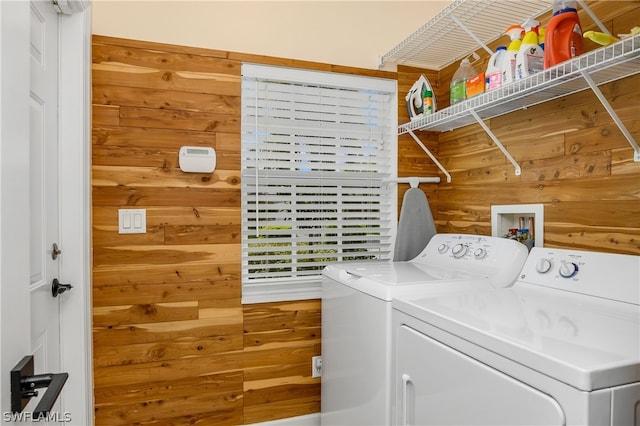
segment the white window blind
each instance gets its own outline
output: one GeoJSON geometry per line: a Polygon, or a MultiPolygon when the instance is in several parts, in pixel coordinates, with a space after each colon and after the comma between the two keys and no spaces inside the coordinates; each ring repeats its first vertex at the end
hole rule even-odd
{"type": "Polygon", "coordinates": [[[397,83],[393,80],[247,64],[243,64],[242,71],[242,269],[243,303],[320,298],[322,268],[332,262],[391,258],[396,221],[396,185],[386,185],[384,180],[396,175],[397,83]]]}

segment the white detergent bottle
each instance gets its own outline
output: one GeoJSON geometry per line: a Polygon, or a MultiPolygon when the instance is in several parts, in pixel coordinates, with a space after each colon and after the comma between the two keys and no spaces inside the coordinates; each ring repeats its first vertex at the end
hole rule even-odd
{"type": "Polygon", "coordinates": [[[487,68],[485,74],[485,92],[499,88],[502,84],[502,63],[507,51],[506,46],[498,46],[495,51],[491,56],[489,60],[487,68]]]}
{"type": "Polygon", "coordinates": [[[508,47],[502,63],[502,76],[503,74],[502,85],[515,81],[516,61],[516,57],[520,49],[522,42],[522,37],[524,33],[524,29],[519,25],[513,25],[508,27],[505,33],[512,39],[508,47]]]}
{"type": "Polygon", "coordinates": [[[526,33],[522,42],[518,53],[516,56],[516,79],[522,79],[539,72],[544,69],[544,55],[543,48],[540,46],[538,34],[539,22],[530,18],[525,21],[523,27],[526,33]]]}

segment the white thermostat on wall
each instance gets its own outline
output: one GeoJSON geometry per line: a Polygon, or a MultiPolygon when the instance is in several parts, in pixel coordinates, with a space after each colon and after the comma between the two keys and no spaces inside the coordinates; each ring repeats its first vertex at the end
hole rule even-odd
{"type": "Polygon", "coordinates": [[[211,147],[204,147],[184,146],[180,148],[179,155],[179,163],[180,169],[184,172],[209,173],[213,172],[215,170],[216,162],[216,155],[215,150],[211,147]]]}

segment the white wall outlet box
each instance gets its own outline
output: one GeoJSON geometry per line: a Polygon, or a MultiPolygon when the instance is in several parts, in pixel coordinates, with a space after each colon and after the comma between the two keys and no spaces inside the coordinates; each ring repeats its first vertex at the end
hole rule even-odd
{"type": "Polygon", "coordinates": [[[180,169],[184,172],[206,173],[210,173],[215,170],[216,162],[216,155],[215,150],[211,147],[204,147],[184,146],[180,148],[179,155],[179,163],[180,169]]]}
{"type": "Polygon", "coordinates": [[[146,209],[118,209],[119,223],[119,234],[146,233],[146,209]]]}
{"type": "Polygon", "coordinates": [[[532,218],[534,228],[533,233],[534,247],[543,247],[544,235],[544,204],[519,204],[514,205],[495,205],[491,206],[492,237],[502,237],[511,229],[520,227],[520,221],[524,219],[524,227],[529,228],[529,218],[532,218]]]}

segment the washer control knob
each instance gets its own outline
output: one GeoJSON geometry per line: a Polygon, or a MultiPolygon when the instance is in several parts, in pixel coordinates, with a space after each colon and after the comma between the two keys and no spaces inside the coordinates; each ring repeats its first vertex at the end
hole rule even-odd
{"type": "Polygon", "coordinates": [[[559,274],[564,278],[571,278],[575,276],[578,272],[578,267],[575,263],[571,262],[562,261],[559,270],[559,274]]]}
{"type": "Polygon", "coordinates": [[[462,258],[467,252],[468,248],[469,247],[461,243],[459,243],[453,247],[452,251],[454,258],[462,258]]]}
{"type": "Polygon", "coordinates": [[[477,259],[483,259],[487,254],[487,250],[481,247],[479,248],[477,248],[474,252],[474,257],[477,259]]]}
{"type": "Polygon", "coordinates": [[[438,252],[442,254],[444,254],[448,249],[448,245],[445,243],[443,243],[438,246],[438,252]]]}
{"type": "Polygon", "coordinates": [[[552,264],[551,260],[545,258],[541,258],[537,264],[536,267],[536,271],[539,273],[544,274],[550,271],[552,267],[552,264]]]}

